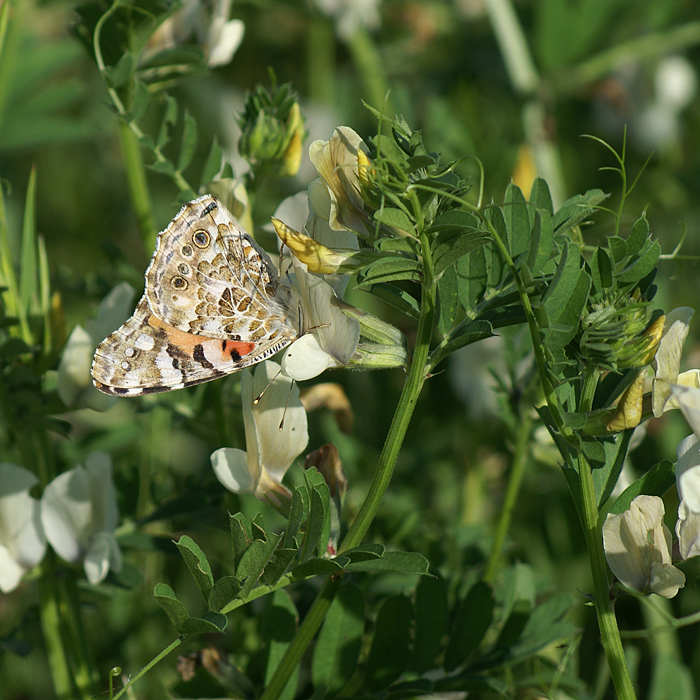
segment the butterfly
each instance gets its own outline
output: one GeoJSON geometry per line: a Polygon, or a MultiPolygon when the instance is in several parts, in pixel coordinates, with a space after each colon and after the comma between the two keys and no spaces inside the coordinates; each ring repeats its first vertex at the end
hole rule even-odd
{"type": "Polygon", "coordinates": [[[178,389],[215,379],[262,361],[289,345],[302,335],[302,310],[291,287],[281,283],[276,269],[269,257],[215,196],[205,195],[186,204],[165,229],[159,233],[155,251],[145,275],[145,290],[132,316],[97,347],[91,369],[94,385],[105,394],[129,397],[178,389]]]}

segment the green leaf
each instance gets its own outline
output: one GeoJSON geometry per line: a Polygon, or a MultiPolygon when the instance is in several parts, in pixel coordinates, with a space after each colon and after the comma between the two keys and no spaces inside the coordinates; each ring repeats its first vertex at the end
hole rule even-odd
{"type": "Polygon", "coordinates": [[[176,123],[178,114],[178,104],[174,97],[167,95],[165,107],[156,143],[158,148],[162,148],[169,142],[170,134],[170,128],[176,123]]]}
{"type": "Polygon", "coordinates": [[[382,252],[398,252],[416,256],[420,254],[420,242],[409,236],[401,237],[389,237],[381,238],[375,243],[375,247],[382,252]]]}
{"type": "Polygon", "coordinates": [[[379,209],[375,212],[374,217],[377,221],[385,225],[395,227],[411,234],[415,236],[415,226],[413,222],[409,217],[407,213],[400,209],[389,207],[379,209]]]}
{"type": "Polygon", "coordinates": [[[615,264],[626,258],[628,254],[627,251],[627,245],[624,239],[618,236],[609,236],[606,240],[608,246],[615,264]]]}
{"type": "Polygon", "coordinates": [[[134,66],[134,56],[129,52],[125,52],[114,66],[106,66],[103,75],[108,86],[115,88],[121,87],[130,79],[134,66]]]}
{"type": "Polygon", "coordinates": [[[214,611],[209,611],[202,616],[197,618],[191,617],[183,624],[183,633],[188,635],[199,634],[204,634],[223,633],[229,621],[226,616],[214,611]]]}
{"type": "Polygon", "coordinates": [[[533,275],[539,275],[544,265],[554,256],[554,231],[551,217],[545,214],[541,215],[540,212],[536,212],[534,216],[529,249],[526,264],[533,275]]]}
{"type": "Polygon", "coordinates": [[[255,539],[244,553],[241,559],[240,564],[236,572],[237,577],[243,582],[241,597],[245,598],[255,586],[270,558],[277,542],[277,536],[269,532],[269,540],[255,539]]]}
{"type": "Polygon", "coordinates": [[[183,67],[189,65],[193,67],[197,67],[204,62],[204,52],[199,46],[189,45],[180,45],[165,49],[148,58],[139,65],[139,71],[145,71],[155,68],[175,67],[181,71],[183,67]]]}
{"type": "Polygon", "coordinates": [[[675,484],[675,465],[667,460],[663,460],[655,465],[647,472],[624,490],[615,501],[609,512],[618,514],[628,510],[633,499],[639,495],[653,495],[661,497],[675,484]]]}
{"type": "Polygon", "coordinates": [[[572,623],[563,619],[574,605],[574,598],[571,594],[565,593],[556,596],[535,608],[527,622],[518,641],[510,650],[507,658],[511,661],[518,661],[531,656],[558,640],[575,634],[577,627],[572,623]]]}
{"type": "Polygon", "coordinates": [[[505,220],[509,252],[514,259],[529,248],[530,238],[530,220],[527,203],[519,187],[510,182],[506,190],[505,199],[502,209],[505,220]]]}
{"type": "Polygon", "coordinates": [[[444,231],[438,234],[432,244],[433,252],[433,259],[435,274],[439,275],[460,258],[478,248],[485,245],[491,241],[491,236],[483,230],[466,230],[460,231],[444,231]]]}
{"type": "Polygon", "coordinates": [[[238,597],[242,587],[241,582],[237,577],[229,576],[225,576],[216,580],[209,594],[207,603],[210,609],[217,612],[221,610],[238,597]]]}
{"type": "Polygon", "coordinates": [[[440,232],[446,232],[461,233],[465,231],[474,231],[479,230],[483,232],[484,229],[478,217],[470,212],[461,210],[448,210],[435,217],[428,230],[429,233],[440,232]]]}
{"type": "Polygon", "coordinates": [[[410,657],[411,629],[413,617],[413,607],[407,597],[396,595],[385,599],[379,609],[375,623],[374,634],[366,663],[364,687],[372,693],[386,688],[399,677],[406,667],[410,657]]]}
{"type": "Polygon", "coordinates": [[[308,518],[310,502],[310,496],[306,484],[301,484],[294,489],[290,506],[290,510],[287,527],[285,531],[284,548],[290,548],[296,545],[296,537],[302,522],[308,518]]]}
{"type": "Polygon", "coordinates": [[[421,674],[434,668],[435,660],[440,650],[447,626],[448,613],[447,588],[445,581],[439,577],[422,576],[419,580],[416,588],[414,605],[415,611],[415,622],[413,648],[409,666],[411,671],[421,674]]]}
{"type": "Polygon", "coordinates": [[[418,261],[407,257],[392,256],[383,258],[369,264],[361,269],[358,275],[358,283],[357,288],[362,289],[367,289],[376,284],[397,280],[420,281],[422,272],[421,267],[418,261]]]}
{"type": "Polygon", "coordinates": [[[483,581],[478,581],[470,589],[458,608],[456,615],[451,627],[443,664],[446,671],[450,672],[459,666],[478,646],[491,624],[493,618],[494,602],[493,595],[490,585],[483,581]]]}
{"type": "Polygon", "coordinates": [[[609,196],[598,189],[586,191],[586,194],[573,196],[561,206],[554,215],[553,221],[555,233],[559,235],[578,225],[590,216],[597,206],[609,196]]]}
{"type": "Polygon", "coordinates": [[[591,283],[590,276],[580,267],[581,257],[575,245],[567,240],[561,259],[551,283],[542,299],[542,303],[550,322],[550,327],[545,330],[545,342],[551,350],[562,348],[568,344],[574,337],[578,329],[581,315],[587,301],[591,283]]]}
{"type": "Polygon", "coordinates": [[[177,166],[177,171],[182,172],[188,167],[191,162],[195,152],[197,143],[197,125],[195,119],[187,112],[185,112],[184,120],[182,141],[177,166]]]}
{"type": "Polygon", "coordinates": [[[206,556],[199,546],[188,535],[184,535],[175,543],[178,549],[200,590],[205,601],[207,601],[213,584],[213,577],[209,563],[206,556]]]}
{"type": "Polygon", "coordinates": [[[533,205],[537,208],[530,207],[529,210],[534,225],[534,214],[537,213],[537,209],[541,210],[540,215],[546,214],[551,218],[553,214],[553,206],[550,191],[547,182],[538,176],[533,182],[531,187],[529,200],[531,205],[533,205]]]}
{"type": "Polygon", "coordinates": [[[362,561],[357,561],[349,563],[343,567],[347,571],[370,571],[374,572],[385,571],[391,571],[406,574],[427,574],[429,567],[429,561],[420,554],[411,552],[387,552],[379,559],[369,559],[362,561]]]}
{"type": "Polygon", "coordinates": [[[650,236],[650,228],[644,212],[641,216],[633,225],[630,234],[627,239],[627,244],[628,254],[631,256],[638,254],[644,247],[650,236]]]}
{"type": "Polygon", "coordinates": [[[130,113],[128,117],[130,121],[137,122],[144,116],[149,106],[150,98],[147,85],[139,80],[135,80],[134,85],[133,98],[130,113]]]}
{"type": "Polygon", "coordinates": [[[645,277],[653,270],[657,263],[661,250],[658,242],[654,241],[651,245],[642,252],[637,258],[630,260],[624,268],[615,274],[616,280],[620,283],[635,283],[641,280],[645,277]]]}
{"type": "Polygon", "coordinates": [[[20,298],[22,307],[27,314],[32,313],[37,291],[37,244],[36,221],[36,167],[31,169],[27,187],[23,221],[20,266],[20,298]]]}
{"type": "Polygon", "coordinates": [[[173,178],[175,177],[177,173],[173,164],[170,160],[165,159],[163,160],[157,160],[149,166],[153,171],[167,176],[173,178]]]}
{"type": "Polygon", "coordinates": [[[602,247],[598,247],[591,260],[591,273],[594,286],[600,292],[611,288],[613,284],[613,271],[612,262],[606,250],[602,247]]]}
{"type": "Polygon", "coordinates": [[[364,595],[361,588],[354,584],[343,584],[340,588],[328,611],[319,634],[313,657],[311,670],[313,685],[317,688],[326,687],[331,695],[338,693],[348,682],[357,668],[364,626],[364,612],[365,608],[364,595]]]}
{"type": "Polygon", "coordinates": [[[330,527],[330,517],[329,504],[330,496],[327,485],[316,469],[304,471],[304,477],[311,496],[310,512],[306,527],[305,540],[302,555],[302,560],[315,554],[321,557],[326,554],[330,527]]]}
{"type": "Polygon", "coordinates": [[[492,336],[494,335],[492,324],[487,321],[479,320],[474,321],[465,319],[444,338],[442,343],[435,348],[431,353],[430,360],[431,369],[433,369],[451,353],[465,346],[492,336]]]}
{"type": "MultiPolygon", "coordinates": [[[[298,622],[298,614],[295,606],[287,592],[281,589],[267,596],[262,615],[261,634],[266,647],[265,683],[268,684],[288,647],[295,635],[298,622]]],[[[290,700],[294,697],[298,679],[298,665],[288,680],[284,689],[279,695],[280,700],[290,700]]]]}
{"type": "Polygon", "coordinates": [[[653,663],[651,684],[647,700],[697,700],[691,669],[680,660],[668,653],[659,653],[654,656],[653,663]]]}
{"type": "Polygon", "coordinates": [[[234,565],[235,572],[237,571],[242,557],[244,553],[253,541],[250,526],[250,521],[241,513],[229,514],[230,531],[232,542],[234,565]]]}
{"type": "Polygon", "coordinates": [[[458,286],[456,272],[454,265],[445,269],[437,284],[437,293],[436,324],[439,331],[443,336],[447,335],[454,324],[459,308],[458,286]]]}
{"type": "Polygon", "coordinates": [[[343,550],[343,556],[347,557],[352,562],[356,562],[381,558],[387,549],[382,544],[368,543],[348,550],[343,550]]]}
{"type": "Polygon", "coordinates": [[[291,574],[293,578],[298,579],[308,578],[313,576],[337,573],[343,570],[343,564],[347,561],[346,557],[341,559],[337,557],[333,559],[317,558],[310,559],[298,565],[292,569],[291,574]]]}
{"type": "Polygon", "coordinates": [[[214,180],[219,174],[222,167],[223,152],[218,143],[216,136],[214,136],[211,148],[202,171],[200,178],[200,182],[204,184],[214,180]]]}
{"type": "Polygon", "coordinates": [[[482,299],[490,279],[491,262],[493,255],[489,245],[474,251],[468,255],[461,258],[457,261],[456,266],[460,303],[467,313],[474,312],[477,306],[482,299]]]}
{"type": "Polygon", "coordinates": [[[154,596],[169,618],[171,622],[180,633],[184,633],[186,623],[190,617],[185,607],[177,598],[172,588],[166,584],[160,583],[154,587],[154,596]]]}
{"type": "Polygon", "coordinates": [[[296,548],[279,548],[275,549],[268,564],[266,566],[260,578],[261,583],[267,585],[274,585],[281,577],[285,572],[299,550],[296,548]]]}
{"type": "Polygon", "coordinates": [[[601,441],[605,452],[603,466],[592,471],[596,498],[599,509],[607,501],[619,478],[628,450],[629,443],[635,430],[630,429],[601,441]]]}
{"type": "Polygon", "coordinates": [[[411,318],[418,319],[420,314],[420,306],[418,301],[407,292],[393,285],[384,283],[370,285],[368,291],[411,318]]]}

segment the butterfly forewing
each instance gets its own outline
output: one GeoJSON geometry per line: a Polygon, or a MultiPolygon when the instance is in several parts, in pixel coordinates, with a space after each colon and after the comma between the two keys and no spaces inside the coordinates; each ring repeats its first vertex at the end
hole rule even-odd
{"type": "Polygon", "coordinates": [[[187,204],[159,236],[155,253],[146,274],[145,292],[132,317],[100,344],[93,359],[92,374],[96,387],[107,394],[128,396],[172,390],[214,379],[266,359],[295,340],[300,334],[300,316],[297,308],[291,308],[291,291],[279,284],[276,270],[270,259],[216,198],[207,195],[187,204]]]}

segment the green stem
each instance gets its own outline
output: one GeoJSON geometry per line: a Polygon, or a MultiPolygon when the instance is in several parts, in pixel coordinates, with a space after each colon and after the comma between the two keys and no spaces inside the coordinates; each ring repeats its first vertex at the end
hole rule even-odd
{"type": "Polygon", "coordinates": [[[601,638],[614,686],[619,700],[634,700],[636,696],[628,670],[609,588],[607,567],[604,554],[601,530],[598,520],[598,511],[591,469],[581,449],[578,449],[578,469],[581,487],[581,508],[584,532],[590,559],[594,588],[594,600],[601,638]]]}
{"type": "Polygon", "coordinates": [[[57,700],[73,700],[76,696],[75,688],[72,682],[72,676],[67,655],[68,645],[64,644],[61,632],[61,621],[60,608],[54,578],[47,573],[39,580],[39,610],[43,636],[50,671],[57,700]]]}
{"type": "MultiPolygon", "coordinates": [[[[384,494],[390,482],[394,467],[419,395],[426,378],[426,371],[432,334],[436,295],[436,289],[430,245],[427,235],[421,234],[421,243],[423,258],[423,277],[420,315],[412,362],[379,461],[372,484],[366,497],[339,549],[339,553],[359,545],[367,531],[379,507],[384,494]]],[[[340,584],[340,577],[330,577],[325,583],[271,678],[260,700],[276,700],[286,686],[287,682],[322,623],[340,584]]]]}
{"type": "Polygon", "coordinates": [[[506,536],[508,532],[526,468],[529,451],[529,441],[532,425],[532,416],[527,412],[519,425],[518,437],[513,457],[513,463],[504,500],[483,578],[486,582],[492,582],[499,562],[506,536]]]}
{"type": "Polygon", "coordinates": [[[184,638],[178,638],[162,651],[125,684],[118,693],[114,695],[113,700],[117,700],[125,694],[131,687],[136,682],[148,672],[153,667],[181,644],[184,638]]]}
{"type": "Polygon", "coordinates": [[[293,672],[321,625],[334,599],[341,582],[341,576],[328,577],[306,615],[295,636],[284,654],[260,700],[275,700],[280,696],[293,672]]]}
{"type": "Polygon", "coordinates": [[[371,36],[364,28],[359,27],[347,41],[347,45],[359,72],[370,104],[376,108],[387,113],[391,113],[391,108],[388,96],[388,85],[380,55],[372,40],[371,36]]]}
{"type": "Polygon", "coordinates": [[[145,169],[138,142],[133,132],[125,121],[120,121],[118,126],[120,142],[124,161],[126,178],[131,199],[137,218],[137,224],[146,250],[152,250],[155,245],[157,231],[152,213],[152,207],[145,169]]]}

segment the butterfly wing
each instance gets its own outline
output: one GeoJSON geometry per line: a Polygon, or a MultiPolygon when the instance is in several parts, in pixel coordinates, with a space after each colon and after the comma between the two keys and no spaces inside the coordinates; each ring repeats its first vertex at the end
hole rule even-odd
{"type": "Polygon", "coordinates": [[[260,361],[280,349],[255,343],[208,338],[184,332],[164,322],[151,312],[145,294],[139,302],[133,315],[117,330],[106,338],[97,348],[91,370],[95,386],[104,393],[119,396],[132,396],[173,390],[197,384],[220,377],[260,361]]]}
{"type": "Polygon", "coordinates": [[[168,324],[182,331],[212,338],[276,345],[281,341],[291,342],[299,336],[297,312],[289,311],[290,296],[287,288],[279,285],[276,269],[268,256],[242,228],[221,202],[211,195],[206,195],[187,204],[159,236],[155,253],[146,274],[146,295],[152,312],[168,324]]]}

